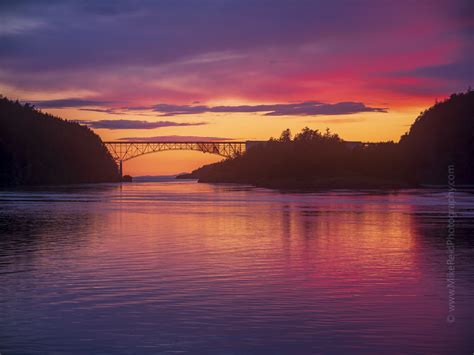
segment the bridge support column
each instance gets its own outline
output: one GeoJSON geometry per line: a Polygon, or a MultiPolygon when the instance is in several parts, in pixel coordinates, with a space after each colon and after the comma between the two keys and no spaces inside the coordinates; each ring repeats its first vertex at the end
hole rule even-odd
{"type": "Polygon", "coordinates": [[[119,162],[119,168],[120,178],[123,178],[123,162],[121,159],[119,162]]]}

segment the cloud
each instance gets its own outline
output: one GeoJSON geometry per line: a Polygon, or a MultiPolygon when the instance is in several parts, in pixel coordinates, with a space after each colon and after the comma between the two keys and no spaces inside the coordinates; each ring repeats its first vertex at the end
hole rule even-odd
{"type": "Polygon", "coordinates": [[[339,102],[341,103],[331,104],[318,103],[310,105],[297,105],[289,105],[279,108],[274,111],[265,114],[271,116],[294,115],[344,115],[365,112],[381,112],[386,113],[388,108],[369,107],[360,102],[339,102]]]}
{"type": "Polygon", "coordinates": [[[10,17],[0,16],[0,36],[15,35],[30,31],[33,31],[39,28],[46,26],[42,21],[31,19],[15,17],[10,17]]]}
{"type": "Polygon", "coordinates": [[[263,113],[267,116],[306,116],[329,115],[344,115],[365,112],[387,112],[387,108],[375,107],[366,106],[363,102],[341,102],[332,104],[315,101],[307,101],[296,103],[274,104],[248,105],[224,106],[190,105],[181,105],[160,103],[155,105],[145,106],[135,106],[115,108],[81,108],[91,106],[105,106],[111,103],[107,101],[91,100],[75,98],[67,98],[65,99],[38,101],[33,101],[32,103],[42,108],[54,108],[77,107],[83,111],[88,111],[118,115],[122,115],[128,112],[141,111],[150,111],[157,112],[161,116],[191,115],[209,113],[263,113]]]}
{"type": "MultiPolygon", "coordinates": [[[[283,104],[257,105],[221,106],[208,106],[200,105],[196,106],[188,105],[157,104],[146,108],[162,114],[162,116],[168,116],[209,113],[255,113],[264,112],[266,116],[295,116],[338,115],[344,115],[363,112],[387,112],[387,108],[374,107],[370,107],[360,102],[341,102],[332,104],[315,101],[306,101],[306,102],[283,104]]],[[[138,108],[130,107],[129,110],[141,110],[146,109],[144,106],[138,108]]]]}
{"type": "Polygon", "coordinates": [[[64,98],[66,99],[32,101],[32,103],[42,108],[65,108],[76,107],[83,111],[87,111],[119,115],[127,114],[127,112],[146,111],[150,111],[157,112],[161,116],[191,115],[209,113],[262,113],[266,116],[306,116],[329,115],[344,115],[365,112],[387,112],[387,108],[366,106],[363,102],[342,102],[331,104],[318,101],[307,101],[296,103],[272,104],[224,106],[190,105],[181,105],[161,103],[154,105],[148,105],[123,107],[83,108],[93,106],[105,106],[110,105],[111,101],[105,101],[75,98],[64,98]]]}
{"type": "Polygon", "coordinates": [[[171,135],[169,136],[163,136],[141,137],[127,137],[118,139],[122,141],[145,142],[206,142],[229,141],[236,140],[233,138],[220,137],[204,136],[189,136],[171,135]]]}
{"type": "MultiPolygon", "coordinates": [[[[300,0],[296,5],[291,0],[255,1],[225,0],[179,1],[88,1],[59,0],[37,1],[4,1],[0,3],[0,23],[6,23],[0,30],[0,87],[5,95],[17,97],[40,93],[55,95],[66,92],[92,92],[124,106],[138,106],[158,102],[170,103],[217,102],[231,98],[257,102],[288,102],[292,100],[308,101],[315,97],[325,102],[358,101],[388,102],[389,107],[399,100],[400,88],[395,85],[380,91],[380,74],[463,60],[471,64],[474,56],[464,50],[472,40],[472,1],[461,0],[415,1],[402,2],[369,0],[360,2],[340,0],[328,1],[300,0]]],[[[439,77],[440,93],[449,94],[452,89],[466,89],[462,71],[455,75],[455,84],[439,77]]],[[[422,92],[426,98],[434,95],[414,80],[403,85],[422,92]]],[[[342,108],[326,106],[314,110],[336,112],[342,108]]],[[[190,112],[206,108],[180,108],[190,112]]],[[[276,110],[269,115],[280,115],[276,110]]]]}
{"type": "Polygon", "coordinates": [[[99,109],[85,108],[81,108],[78,110],[85,111],[95,112],[104,113],[118,115],[122,115],[126,114],[125,112],[117,111],[117,110],[113,108],[99,109]]]}
{"type": "Polygon", "coordinates": [[[406,71],[397,72],[395,75],[400,76],[411,76],[429,78],[442,79],[464,81],[471,84],[474,80],[474,67],[472,61],[460,61],[456,62],[438,65],[424,66],[418,67],[414,69],[406,71]]]}
{"type": "Polygon", "coordinates": [[[96,121],[84,120],[79,120],[78,123],[84,124],[92,128],[97,129],[109,129],[113,130],[132,129],[153,129],[166,127],[187,126],[197,126],[206,125],[208,122],[197,122],[193,123],[189,122],[180,123],[168,121],[159,121],[151,122],[147,121],[131,120],[100,120],[96,121]]]}
{"type": "Polygon", "coordinates": [[[41,108],[65,108],[78,107],[99,106],[109,105],[113,102],[108,101],[104,101],[92,100],[77,98],[64,98],[66,99],[47,100],[43,100],[33,101],[29,102],[41,108]]]}

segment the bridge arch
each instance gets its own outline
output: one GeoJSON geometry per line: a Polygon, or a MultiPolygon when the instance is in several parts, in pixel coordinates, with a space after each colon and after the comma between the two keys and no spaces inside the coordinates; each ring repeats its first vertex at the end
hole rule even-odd
{"type": "Polygon", "coordinates": [[[237,156],[243,153],[246,149],[249,143],[250,142],[146,142],[124,141],[109,141],[104,143],[104,144],[119,167],[121,177],[122,175],[123,162],[143,155],[164,151],[179,150],[190,150],[219,155],[223,157],[229,158],[237,156]]]}

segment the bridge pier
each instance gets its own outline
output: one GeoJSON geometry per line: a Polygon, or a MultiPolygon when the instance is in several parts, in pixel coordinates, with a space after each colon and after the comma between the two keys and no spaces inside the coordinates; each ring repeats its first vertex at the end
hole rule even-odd
{"type": "Polygon", "coordinates": [[[120,177],[122,180],[123,176],[123,162],[121,159],[119,162],[119,171],[120,177]]]}

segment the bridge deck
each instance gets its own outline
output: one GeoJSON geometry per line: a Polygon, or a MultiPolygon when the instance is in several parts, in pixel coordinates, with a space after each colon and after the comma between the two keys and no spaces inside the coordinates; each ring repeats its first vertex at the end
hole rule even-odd
{"type": "Polygon", "coordinates": [[[143,142],[131,141],[106,141],[104,144],[111,154],[114,159],[118,162],[123,162],[142,155],[161,151],[176,150],[194,150],[218,155],[229,158],[243,153],[246,148],[247,142],[243,141],[198,141],[178,142],[180,141],[170,142],[144,141],[143,142]]]}

